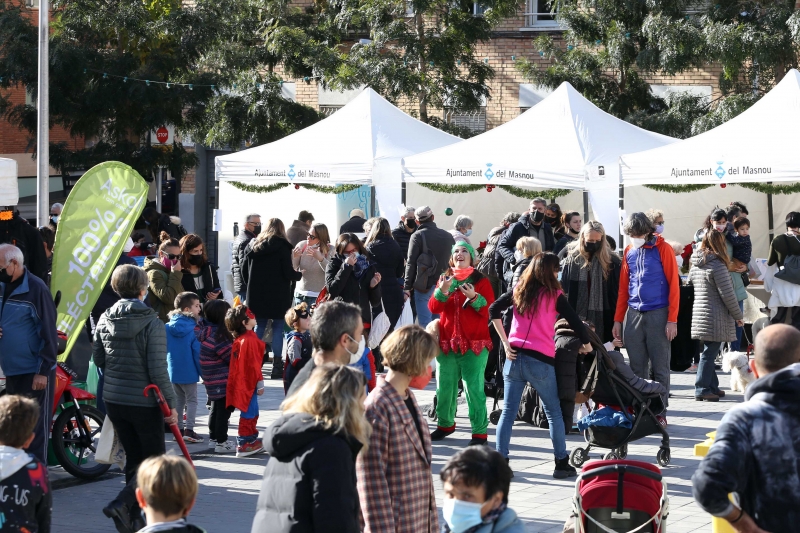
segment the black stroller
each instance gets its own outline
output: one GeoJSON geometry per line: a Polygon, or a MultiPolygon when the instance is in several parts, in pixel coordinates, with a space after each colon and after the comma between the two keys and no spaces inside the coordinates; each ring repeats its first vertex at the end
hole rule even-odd
{"type": "Polygon", "coordinates": [[[586,448],[575,448],[570,455],[570,464],[578,469],[588,460],[590,448],[601,448],[610,449],[603,459],[626,459],[629,443],[657,433],[661,434],[662,440],[657,456],[658,464],[663,467],[670,463],[669,435],[655,416],[663,411],[664,406],[660,396],[656,394],[644,395],[629,384],[615,371],[616,367],[595,332],[590,332],[596,356],[589,371],[589,381],[593,383],[592,392],[588,395],[596,403],[612,406],[619,406],[622,412],[632,423],[632,428],[591,426],[583,432],[587,443],[586,448]]]}

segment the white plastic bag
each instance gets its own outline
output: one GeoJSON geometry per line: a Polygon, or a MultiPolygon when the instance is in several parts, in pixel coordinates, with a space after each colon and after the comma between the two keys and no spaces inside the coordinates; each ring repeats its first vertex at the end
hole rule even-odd
{"type": "Polygon", "coordinates": [[[119,465],[121,469],[124,469],[126,458],[125,452],[118,437],[111,421],[106,415],[100,434],[96,449],[95,458],[96,462],[103,464],[115,464],[119,465]]]}
{"type": "Polygon", "coordinates": [[[401,314],[395,326],[395,330],[407,325],[411,325],[414,324],[414,320],[413,313],[411,306],[410,298],[406,300],[401,314]]]}
{"type": "Polygon", "coordinates": [[[386,314],[381,300],[382,311],[373,319],[368,340],[368,345],[370,349],[374,349],[378,347],[383,339],[386,335],[391,326],[390,320],[386,314]]]}

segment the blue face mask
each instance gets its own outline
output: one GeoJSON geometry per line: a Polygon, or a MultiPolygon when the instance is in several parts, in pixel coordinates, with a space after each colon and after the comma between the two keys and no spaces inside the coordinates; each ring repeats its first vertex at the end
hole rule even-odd
{"type": "Polygon", "coordinates": [[[472,230],[471,228],[469,229],[463,234],[467,237],[468,237],[472,234],[472,230]]]}
{"type": "Polygon", "coordinates": [[[481,514],[482,504],[463,501],[455,499],[445,499],[442,508],[444,518],[453,533],[462,533],[474,526],[481,524],[483,520],[481,514]]]}

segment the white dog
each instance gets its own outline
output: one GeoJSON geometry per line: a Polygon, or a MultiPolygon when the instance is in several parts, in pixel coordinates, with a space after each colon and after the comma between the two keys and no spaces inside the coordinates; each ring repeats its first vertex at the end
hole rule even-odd
{"type": "Polygon", "coordinates": [[[731,373],[730,384],[730,390],[735,391],[744,392],[748,384],[756,379],[749,365],[749,357],[747,353],[736,351],[724,352],[722,358],[722,371],[731,373]]]}

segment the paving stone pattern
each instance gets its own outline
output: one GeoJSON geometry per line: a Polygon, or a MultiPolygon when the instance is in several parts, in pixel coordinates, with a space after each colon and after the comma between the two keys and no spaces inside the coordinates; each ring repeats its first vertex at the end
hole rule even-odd
{"type": "MultiPolygon", "coordinates": [[[[743,399],[741,394],[727,391],[728,375],[719,372],[721,385],[728,395],[719,403],[695,402],[693,392],[694,374],[673,373],[671,407],[668,417],[672,462],[664,470],[670,498],[670,512],[667,522],[670,533],[711,532],[710,517],[699,508],[692,497],[690,478],[700,460],[693,456],[693,446],[706,438],[705,434],[714,430],[725,412],[743,399]]],[[[219,455],[209,453],[204,443],[187,445],[194,458],[200,485],[196,504],[190,516],[190,520],[210,532],[243,533],[250,531],[267,455],[236,459],[235,454],[219,455]]],[[[530,533],[559,533],[572,508],[575,480],[556,480],[551,477],[554,465],[548,431],[517,422],[514,427],[511,444],[511,465],[515,474],[511,488],[510,505],[520,516],[530,533]]],[[[115,531],[111,522],[103,516],[101,509],[124,485],[124,477],[115,466],[103,480],[78,485],[59,468],[51,468],[51,476],[55,481],[53,519],[53,532],[58,533],[80,530],[87,533],[115,531]]],[[[441,514],[442,486],[438,474],[448,458],[466,445],[470,438],[466,404],[458,408],[457,433],[434,445],[433,476],[441,514]]],[[[258,427],[262,430],[278,416],[278,407],[284,396],[281,381],[269,381],[269,365],[265,365],[267,389],[259,401],[261,412],[258,427]]],[[[652,436],[630,445],[628,458],[654,463],[661,438],[652,436]]],[[[199,392],[198,426],[195,430],[207,439],[207,411],[204,407],[205,391],[201,385],[199,392]]],[[[426,391],[418,391],[417,397],[420,404],[429,404],[434,397],[435,385],[433,380],[426,391]]],[[[581,435],[567,435],[568,450],[585,443],[581,435]]],[[[239,415],[235,413],[231,419],[230,438],[235,438],[239,415]]],[[[180,453],[170,434],[166,443],[170,453],[180,453]]],[[[494,426],[489,426],[489,443],[494,446],[494,426]]],[[[593,458],[601,458],[599,450],[591,453],[593,458]]],[[[429,420],[430,430],[435,429],[435,423],[429,420]]]]}

